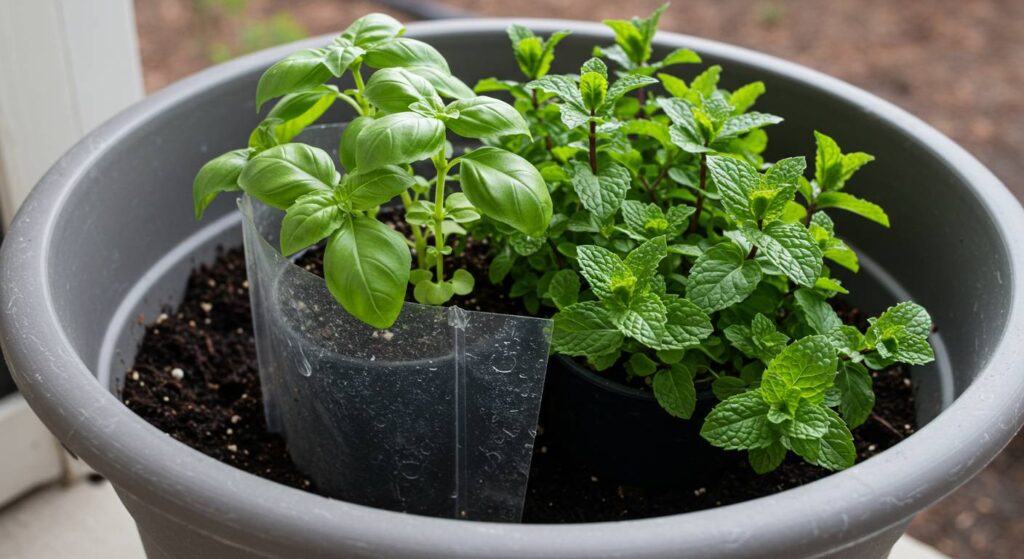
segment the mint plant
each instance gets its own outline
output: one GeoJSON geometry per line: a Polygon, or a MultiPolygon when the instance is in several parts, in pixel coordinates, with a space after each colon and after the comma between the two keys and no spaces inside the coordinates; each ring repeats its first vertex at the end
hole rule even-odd
{"type": "Polygon", "coordinates": [[[925,310],[912,302],[900,303],[870,321],[865,331],[844,323],[830,301],[848,291],[831,272],[831,265],[858,272],[858,256],[837,234],[830,212],[848,211],[888,227],[889,219],[879,206],[847,192],[849,181],[873,156],[858,152],[844,154],[833,139],[818,131],[811,179],[803,156],[764,161],[768,128],[784,119],[752,109],[766,87],[759,81],[729,91],[720,86],[722,68],[712,65],[688,81],[669,71],[676,64],[701,62],[693,51],[676,50],[657,60],[652,42],[664,5],[647,18],[605,21],[615,34],[615,45],[597,48],[576,74],[549,74],[559,33],[546,41],[515,25],[509,31],[514,57],[528,82],[481,80],[475,90],[508,92],[533,132],[533,140],[522,136],[488,139],[489,143],[519,154],[538,168],[552,194],[553,216],[546,232],[526,233],[476,224],[470,234],[487,234],[495,246],[489,280],[503,284],[532,313],[554,313],[553,351],[586,361],[589,367],[649,388],[667,413],[686,420],[694,416],[698,391],[711,391],[720,401],[703,421],[702,436],[720,449],[747,451],[752,468],[762,473],[776,468],[789,452],[828,470],[849,467],[856,457],[851,430],[869,419],[874,402],[870,373],[898,363],[925,364],[934,358],[927,338],[932,322],[925,310]],[[614,78],[601,58],[612,60],[618,67],[614,78]]]}
{"type": "Polygon", "coordinates": [[[193,189],[197,220],[219,192],[242,191],[270,206],[286,211],[280,237],[282,254],[291,255],[327,239],[323,268],[328,288],[347,312],[376,328],[388,328],[399,316],[410,282],[417,302],[439,305],[473,290],[475,279],[466,269],[444,270],[444,256],[453,253],[451,238],[468,233],[464,226],[484,218],[527,235],[543,235],[551,220],[552,203],[541,173],[526,159],[499,147],[485,146],[454,157],[448,133],[471,139],[532,135],[526,121],[513,107],[498,99],[476,95],[452,74],[443,56],[428,44],[402,36],[405,27],[387,15],[371,14],[356,21],[328,46],[300,51],[271,66],[261,77],[256,92],[257,110],[272,99],[279,99],[250,136],[248,148],[231,151],[210,161],[198,172],[193,189]],[[339,137],[339,158],[346,174],[339,173],[330,155],[321,149],[291,141],[305,128],[314,123],[339,99],[358,114],[339,137]],[[411,240],[377,219],[379,209],[394,199],[400,199],[413,235],[411,240]],[[417,176],[410,165],[426,159],[432,163],[436,174],[430,178],[417,176]],[[343,89],[327,81],[350,74],[354,87],[343,89]],[[450,173],[458,168],[459,193],[449,189],[450,173]],[[377,70],[364,81],[364,66],[377,70]]]}
{"type": "Polygon", "coordinates": [[[858,255],[838,236],[832,214],[847,211],[888,228],[890,220],[882,208],[847,191],[853,177],[874,158],[862,152],[844,153],[833,138],[815,131],[813,170],[802,155],[766,162],[767,130],[783,118],[752,109],[767,88],[759,81],[728,90],[721,86],[722,67],[709,66],[687,80],[676,71],[702,61],[695,52],[682,48],[660,56],[652,43],[665,5],[646,18],[605,21],[615,34],[615,45],[600,47],[571,74],[551,74],[565,31],[544,38],[517,24],[507,29],[520,80],[484,78],[472,90],[452,75],[442,55],[427,44],[404,37],[401,23],[377,13],[358,20],[328,46],[297,52],[268,69],[257,86],[256,106],[277,100],[250,137],[248,147],[221,155],[202,167],[193,185],[197,219],[220,192],[240,191],[283,211],[281,252],[292,255],[326,239],[325,268],[327,287],[349,313],[379,329],[395,322],[411,284],[414,300],[438,306],[472,290],[477,280],[465,269],[446,270],[446,259],[468,238],[486,240],[492,250],[487,281],[501,286],[531,314],[553,315],[552,351],[650,390],[665,412],[682,419],[703,420],[701,436],[722,449],[746,451],[755,471],[770,472],[791,452],[810,463],[833,470],[852,466],[856,456],[851,430],[872,418],[872,373],[896,364],[921,365],[933,360],[928,312],[906,301],[869,320],[866,330],[844,322],[833,305],[836,296],[849,292],[831,270],[859,271],[858,255]],[[339,138],[340,173],[328,153],[292,140],[340,100],[356,114],[339,138]],[[396,201],[402,205],[409,238],[377,219],[381,207],[396,201]],[[695,418],[699,391],[713,394],[719,401],[705,418],[695,418]],[[477,141],[481,146],[455,155],[453,136],[477,141]],[[420,177],[411,164],[428,160],[435,173],[420,177]],[[350,87],[328,81],[350,76],[350,87]],[[483,92],[511,98],[508,104],[483,92]]]}

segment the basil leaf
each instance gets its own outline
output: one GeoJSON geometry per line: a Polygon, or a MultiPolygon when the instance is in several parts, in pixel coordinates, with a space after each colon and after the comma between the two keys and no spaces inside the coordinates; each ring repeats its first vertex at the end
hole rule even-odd
{"type": "Polygon", "coordinates": [[[324,270],[327,286],[332,294],[350,314],[376,328],[388,328],[395,322],[403,307],[410,272],[411,258],[404,236],[376,220],[368,217],[349,217],[328,242],[324,258],[324,270]]]}
{"type": "Polygon", "coordinates": [[[277,119],[282,122],[273,127],[273,132],[278,143],[283,144],[288,142],[323,115],[332,105],[337,98],[337,90],[332,86],[321,86],[312,90],[290,94],[283,97],[267,115],[267,119],[277,119]]]}
{"type": "Polygon", "coordinates": [[[460,167],[460,186],[469,199],[485,216],[510,226],[529,236],[542,236],[547,229],[553,215],[552,202],[546,184],[538,170],[527,160],[510,152],[494,147],[483,147],[467,153],[462,157],[460,167]]]}
{"type": "Polygon", "coordinates": [[[447,128],[462,137],[479,139],[521,134],[530,137],[529,126],[517,110],[510,105],[500,100],[491,97],[480,96],[457,100],[448,105],[447,112],[452,113],[457,112],[458,116],[453,116],[446,121],[447,128]]]}
{"type": "Polygon", "coordinates": [[[355,210],[367,210],[386,203],[413,185],[415,181],[413,177],[401,167],[392,165],[369,171],[358,170],[346,176],[341,189],[343,195],[355,210]]]}
{"type": "Polygon", "coordinates": [[[325,51],[321,49],[307,49],[293,54],[274,64],[262,74],[257,86],[256,101],[257,111],[268,100],[283,95],[311,89],[324,84],[331,76],[331,72],[324,64],[325,51]]]}
{"type": "Polygon", "coordinates": [[[439,120],[430,118],[411,112],[403,112],[381,117],[368,125],[359,133],[356,151],[356,167],[362,171],[370,171],[387,165],[411,163],[432,157],[444,146],[445,136],[445,125],[439,120]]]}
{"type": "Polygon", "coordinates": [[[281,253],[287,256],[313,245],[332,234],[341,226],[345,216],[338,204],[333,192],[318,190],[300,197],[289,207],[281,225],[280,238],[281,253]]]}
{"type": "Polygon", "coordinates": [[[450,75],[450,71],[447,61],[435,48],[424,42],[405,37],[398,38],[372,47],[365,54],[363,59],[364,63],[373,68],[381,69],[385,68],[425,66],[430,67],[450,75]]]}
{"type": "Polygon", "coordinates": [[[387,68],[375,72],[367,82],[364,94],[368,100],[383,111],[392,113],[405,111],[409,110],[410,105],[417,102],[423,102],[440,107],[443,103],[432,85],[425,79],[402,68],[387,68]]]}
{"type": "Polygon", "coordinates": [[[362,130],[370,124],[374,122],[374,118],[367,116],[360,116],[348,123],[345,127],[342,133],[339,144],[339,158],[344,168],[350,172],[355,170],[356,166],[356,153],[358,144],[357,140],[362,130]]]}
{"type": "Polygon", "coordinates": [[[355,20],[343,33],[341,37],[356,45],[366,48],[403,34],[405,30],[404,26],[392,17],[381,13],[372,13],[355,20]]]}
{"type": "Polygon", "coordinates": [[[238,183],[239,176],[248,162],[249,149],[239,149],[222,154],[203,165],[195,177],[193,185],[194,213],[197,220],[201,219],[206,209],[219,193],[240,190],[238,183]]]}
{"type": "Polygon", "coordinates": [[[292,143],[273,147],[254,157],[245,167],[239,177],[239,184],[244,191],[266,204],[279,209],[285,210],[301,196],[319,190],[330,190],[339,182],[340,177],[329,154],[322,150],[303,144],[292,143]]]}

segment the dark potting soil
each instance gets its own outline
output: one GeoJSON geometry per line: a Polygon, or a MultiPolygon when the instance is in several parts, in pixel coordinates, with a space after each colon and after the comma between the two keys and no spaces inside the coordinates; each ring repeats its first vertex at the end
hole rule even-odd
{"type": "MultiPolygon", "coordinates": [[[[243,251],[239,249],[223,251],[211,266],[201,266],[192,272],[182,304],[156,317],[138,317],[147,328],[133,368],[126,374],[121,396],[126,405],[153,425],[207,455],[257,475],[297,488],[315,491],[314,485],[292,464],[283,440],[265,429],[243,251]]],[[[672,487],[632,487],[597,477],[565,456],[543,431],[543,410],[531,470],[523,521],[545,523],[602,521],[651,517],[705,509],[768,495],[822,478],[830,473],[791,456],[775,472],[760,476],[751,470],[743,453],[728,453],[729,466],[714,480],[684,480],[672,487]]],[[[853,431],[860,461],[869,459],[917,430],[910,374],[900,367],[873,374],[877,401],[871,419],[853,431]]],[[[487,279],[481,280],[474,298],[457,302],[466,309],[497,311],[517,310],[499,291],[489,292],[487,279]]],[[[486,246],[468,247],[463,263],[480,279],[485,262],[486,246]]],[[[319,251],[311,251],[299,262],[315,271],[319,251]]],[[[848,322],[860,322],[855,310],[839,308],[848,322]]]]}

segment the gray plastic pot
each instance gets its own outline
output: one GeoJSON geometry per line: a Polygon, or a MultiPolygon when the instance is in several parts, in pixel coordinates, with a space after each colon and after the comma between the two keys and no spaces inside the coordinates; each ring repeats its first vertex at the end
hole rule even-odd
{"type": "MultiPolygon", "coordinates": [[[[135,324],[138,312],[152,318],[161,304],[178,301],[190,266],[212,257],[217,243],[240,243],[234,199],[220,200],[203,223],[193,221],[189,189],[195,170],[212,155],[241,145],[258,119],[253,108],[253,89],[262,69],[298,47],[324,44],[326,37],[264,52],[211,69],[158,93],[111,120],[78,144],[47,174],[23,206],[2,250],[2,345],[22,393],[49,428],[70,449],[110,479],[136,521],[150,557],[680,557],[884,557],[915,513],[963,484],[994,457],[1020,427],[1024,410],[1024,365],[1020,362],[1024,328],[1024,212],[1003,185],[970,155],[916,118],[858,89],[808,69],[747,50],[683,36],[659,34],[658,51],[685,46],[726,67],[726,88],[760,78],[769,88],[760,108],[788,118],[772,130],[771,155],[811,152],[813,127],[831,133],[842,145],[880,156],[857,177],[858,191],[888,209],[894,226],[889,232],[853,219],[838,224],[867,258],[861,290],[859,302],[867,308],[907,294],[930,309],[940,329],[939,366],[919,371],[922,430],[883,454],[820,481],[776,495],[718,509],[661,518],[605,524],[521,525],[455,521],[389,512],[320,497],[278,485],[217,462],[159,432],[122,405],[112,391],[131,360],[142,329],[135,324]]],[[[512,77],[516,74],[504,31],[508,20],[462,20],[410,25],[409,34],[435,44],[467,82],[489,75],[512,77]]],[[[524,22],[540,33],[571,27],[575,34],[559,47],[559,71],[571,71],[589,55],[591,44],[609,44],[613,37],[600,25],[540,20],[524,22]]]]}

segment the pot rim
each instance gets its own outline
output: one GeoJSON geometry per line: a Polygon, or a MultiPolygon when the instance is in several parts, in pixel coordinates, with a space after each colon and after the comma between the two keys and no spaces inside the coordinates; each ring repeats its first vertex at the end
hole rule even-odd
{"type": "MultiPolygon", "coordinates": [[[[1011,439],[1024,418],[1024,377],[1019,360],[1024,341],[1024,244],[1009,241],[1024,238],[1024,210],[1000,181],[963,148],[914,116],[865,91],[805,67],[753,51],[704,39],[662,32],[655,38],[659,47],[687,47],[734,65],[755,67],[861,109],[864,119],[882,120],[949,166],[988,214],[1000,236],[1010,266],[1008,313],[998,346],[973,381],[945,411],[911,437],[878,456],[832,476],[778,494],[715,509],[651,519],[568,525],[526,525],[471,522],[402,514],[336,501],[277,484],[214,460],[165,435],[132,412],[99,383],[68,340],[50,297],[48,254],[70,191],[86,176],[91,165],[162,111],[259,71],[297,48],[322,45],[332,34],[256,53],[200,72],[128,108],[81,140],[46,174],[22,206],[2,248],[0,294],[7,308],[0,316],[0,340],[23,396],[61,441],[105,475],[129,501],[139,500],[173,520],[202,528],[224,542],[248,542],[265,554],[293,555],[298,548],[312,555],[333,555],[342,550],[360,549],[365,556],[413,555],[427,557],[476,556],[523,557],[674,556],[682,550],[702,550],[704,556],[775,556],[791,551],[796,540],[809,555],[836,549],[836,541],[851,546],[909,518],[918,510],[946,495],[983,467],[1011,439]]],[[[407,35],[424,40],[452,34],[472,37],[502,33],[509,22],[519,23],[545,34],[565,28],[599,42],[613,40],[611,32],[599,24],[559,20],[515,18],[511,19],[464,19],[410,24],[407,35]]]]}

